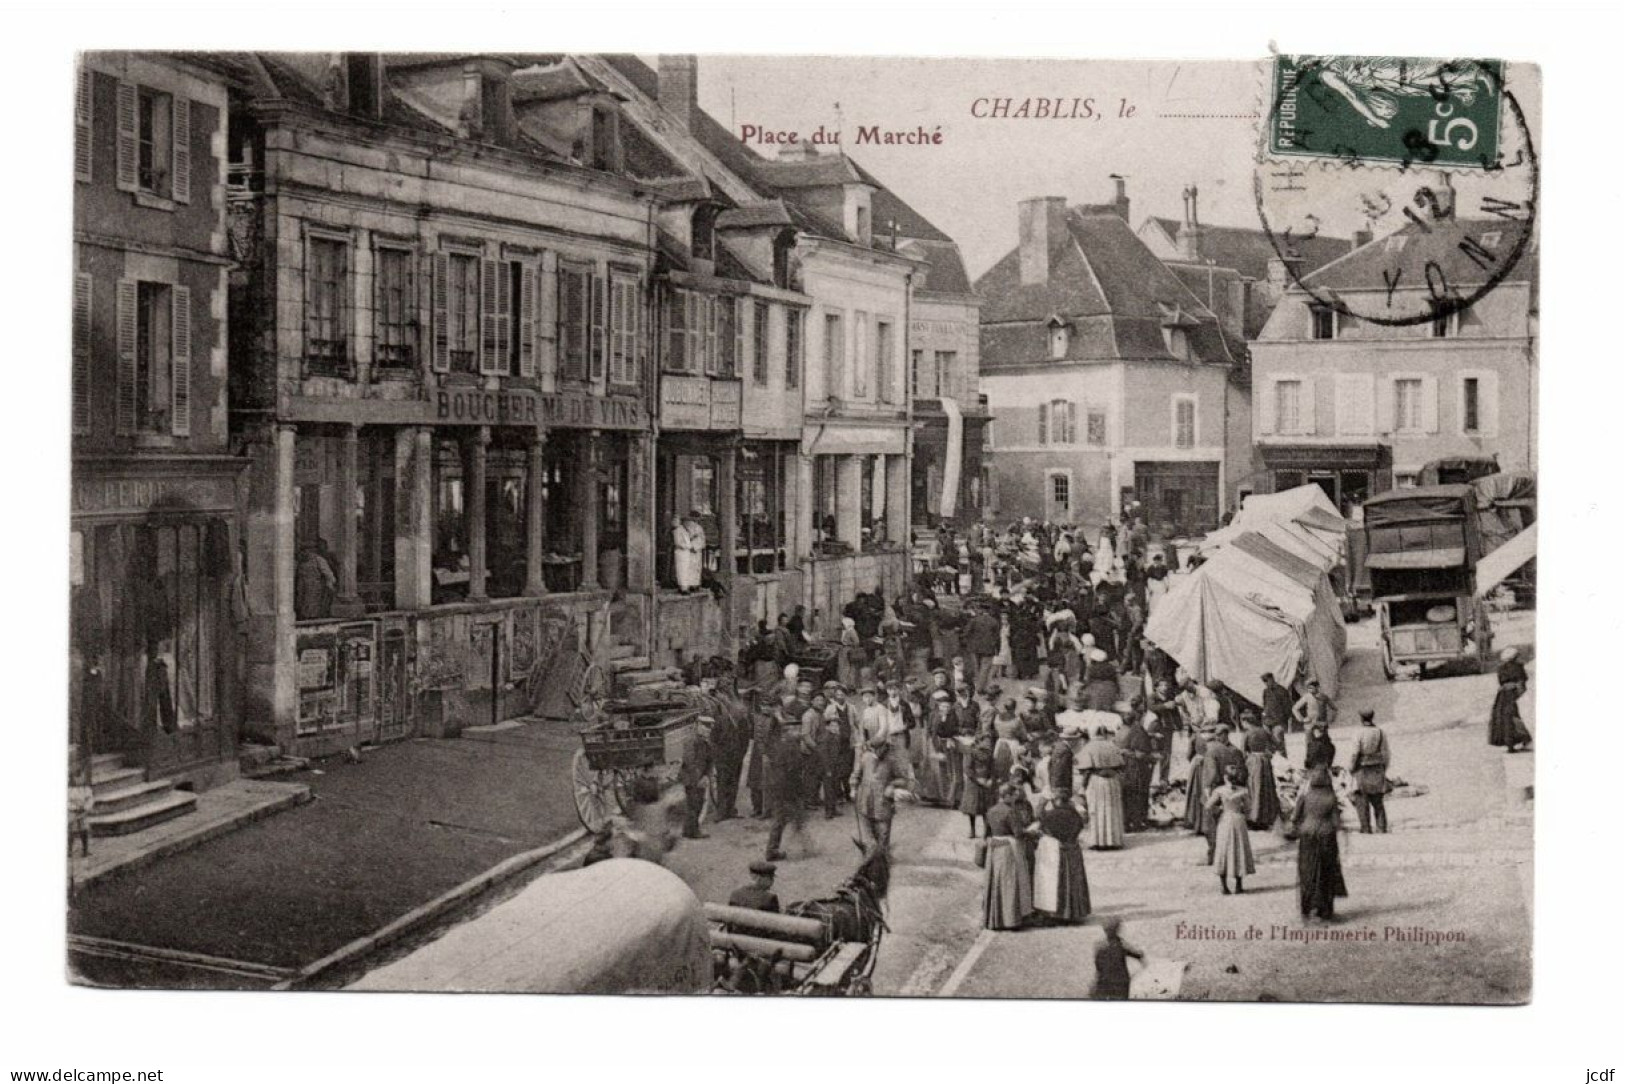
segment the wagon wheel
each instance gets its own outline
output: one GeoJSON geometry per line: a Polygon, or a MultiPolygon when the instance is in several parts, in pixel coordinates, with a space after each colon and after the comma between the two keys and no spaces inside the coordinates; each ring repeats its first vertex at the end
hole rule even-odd
{"type": "Polygon", "coordinates": [[[597,662],[590,662],[583,671],[579,680],[582,699],[602,701],[610,699],[613,694],[613,680],[607,669],[597,662]]]}
{"type": "Polygon", "coordinates": [[[612,771],[597,771],[590,766],[584,750],[577,750],[572,761],[572,779],[575,803],[580,821],[587,831],[596,835],[608,825],[611,817],[620,812],[624,804],[619,773],[612,771]]]}

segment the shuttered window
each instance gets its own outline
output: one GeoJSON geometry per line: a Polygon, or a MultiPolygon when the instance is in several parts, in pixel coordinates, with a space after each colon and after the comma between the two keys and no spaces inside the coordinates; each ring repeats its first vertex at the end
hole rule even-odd
{"type": "Polygon", "coordinates": [[[88,434],[91,427],[91,337],[92,275],[78,272],[75,276],[73,320],[72,421],[72,432],[76,435],[88,434]]]}
{"type": "Polygon", "coordinates": [[[855,315],[854,340],[855,351],[852,372],[852,393],[854,398],[866,398],[869,394],[869,333],[870,315],[859,310],[855,315]]]}
{"type": "Polygon", "coordinates": [[[688,290],[672,289],[667,296],[666,314],[667,336],[665,367],[670,372],[685,373],[690,370],[690,356],[688,335],[688,290]]]}
{"type": "Polygon", "coordinates": [[[190,203],[191,159],[191,101],[151,88],[120,81],[116,93],[116,178],[119,189],[143,192],[180,203],[190,203]]]}
{"type": "Polygon", "coordinates": [[[766,385],[769,381],[770,367],[770,307],[767,302],[757,301],[754,306],[753,327],[754,368],[753,377],[757,384],[766,385]]]}
{"type": "Polygon", "coordinates": [[[1194,448],[1196,444],[1196,400],[1188,397],[1179,397],[1174,400],[1173,444],[1176,448],[1187,449],[1194,448]]]}
{"type": "Polygon", "coordinates": [[[445,292],[448,366],[450,371],[472,373],[479,370],[480,324],[480,259],[473,255],[454,252],[447,255],[447,287],[445,292]]]}
{"type": "Polygon", "coordinates": [[[116,298],[117,363],[115,397],[116,431],[125,436],[144,432],[189,437],[191,430],[191,404],[192,306],[189,287],[128,279],[119,281],[116,298]]]}
{"type": "Polygon", "coordinates": [[[730,377],[736,376],[739,370],[737,357],[738,345],[738,338],[736,330],[737,308],[735,299],[731,297],[718,297],[715,304],[718,348],[720,355],[718,366],[719,376],[730,377]]]}
{"type": "Polygon", "coordinates": [[[610,348],[610,381],[615,384],[631,386],[638,384],[638,352],[640,301],[641,292],[639,282],[635,277],[616,275],[611,277],[610,348]]]}
{"type": "Polygon", "coordinates": [[[582,268],[561,265],[559,272],[558,316],[559,324],[560,377],[567,380],[580,381],[587,379],[591,318],[592,273],[582,268]]]}
{"type": "Polygon", "coordinates": [[[536,372],[536,346],[538,315],[538,283],[537,270],[533,261],[527,260],[517,265],[519,278],[517,295],[518,307],[516,338],[517,348],[517,375],[526,378],[534,377],[536,372]]]}
{"type": "Polygon", "coordinates": [[[804,363],[803,354],[803,324],[804,314],[799,310],[786,307],[786,350],[785,385],[787,389],[799,388],[801,371],[804,363]]]}
{"type": "Polygon", "coordinates": [[[511,273],[505,261],[484,259],[480,262],[480,328],[479,372],[489,375],[504,375],[511,371],[512,295],[511,273]]]}
{"type": "Polygon", "coordinates": [[[833,399],[844,395],[845,344],[844,327],[841,315],[832,313],[825,316],[824,337],[824,356],[826,379],[825,395],[833,399]]]}
{"type": "Polygon", "coordinates": [[[93,177],[94,83],[94,74],[90,69],[81,67],[77,74],[75,109],[75,177],[77,182],[90,183],[93,177]]]}
{"type": "Polygon", "coordinates": [[[602,275],[592,274],[589,278],[590,290],[590,379],[595,382],[601,381],[605,374],[607,346],[607,281],[602,275]]]}
{"type": "Polygon", "coordinates": [[[887,321],[878,321],[876,328],[876,362],[878,393],[879,400],[884,403],[895,403],[894,374],[894,343],[893,324],[887,321]]]}

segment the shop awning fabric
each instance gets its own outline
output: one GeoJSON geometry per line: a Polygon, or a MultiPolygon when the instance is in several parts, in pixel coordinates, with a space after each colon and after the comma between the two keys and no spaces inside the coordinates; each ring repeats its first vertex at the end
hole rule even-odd
{"type": "Polygon", "coordinates": [[[1261,702],[1264,672],[1286,685],[1297,677],[1300,667],[1335,697],[1347,644],[1341,609],[1327,573],[1337,560],[1327,554],[1335,538],[1340,553],[1343,519],[1300,494],[1291,501],[1271,501],[1254,514],[1255,530],[1234,522],[1223,542],[1195,572],[1170,577],[1170,591],[1155,604],[1145,634],[1199,681],[1218,679],[1255,705],[1261,702]],[[1264,513],[1284,513],[1278,521],[1264,513]],[[1334,516],[1337,534],[1330,532],[1334,516]]]}

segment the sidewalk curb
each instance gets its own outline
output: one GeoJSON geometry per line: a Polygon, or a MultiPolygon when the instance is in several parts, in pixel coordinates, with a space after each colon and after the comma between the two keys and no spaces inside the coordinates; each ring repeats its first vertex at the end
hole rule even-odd
{"type": "Polygon", "coordinates": [[[307,804],[315,800],[315,793],[306,784],[283,784],[300,787],[276,800],[222,820],[198,832],[178,837],[157,846],[136,853],[123,860],[81,878],[73,879],[70,866],[71,890],[77,893],[148,867],[169,857],[197,847],[281,812],[307,804]]]}
{"type": "Polygon", "coordinates": [[[382,927],[299,969],[296,974],[272,987],[273,991],[316,989],[322,981],[357,963],[361,959],[422,929],[485,892],[577,847],[590,837],[585,828],[579,828],[550,844],[513,856],[410,911],[382,927]]]}

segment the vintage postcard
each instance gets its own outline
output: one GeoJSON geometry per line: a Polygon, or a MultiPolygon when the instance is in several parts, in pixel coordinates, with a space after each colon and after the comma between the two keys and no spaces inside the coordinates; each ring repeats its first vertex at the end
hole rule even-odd
{"type": "Polygon", "coordinates": [[[68,968],[76,984],[138,988],[1522,1004],[1531,997],[1541,79],[1517,59],[1276,54],[1230,61],[157,51],[80,54],[74,111],[68,968]]]}

